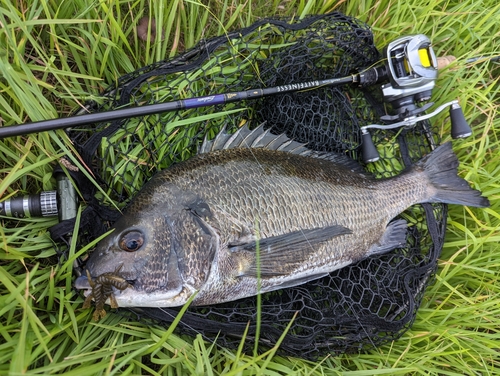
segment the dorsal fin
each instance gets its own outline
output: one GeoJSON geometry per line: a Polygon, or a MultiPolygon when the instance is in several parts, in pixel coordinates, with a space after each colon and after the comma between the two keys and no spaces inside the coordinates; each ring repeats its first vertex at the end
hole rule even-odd
{"type": "Polygon", "coordinates": [[[208,140],[206,137],[197,154],[212,152],[218,150],[237,148],[264,148],[270,150],[276,150],[321,159],[328,160],[358,173],[369,176],[357,162],[345,155],[327,152],[321,152],[310,150],[303,144],[290,139],[283,133],[279,135],[271,134],[269,130],[264,130],[265,122],[253,130],[249,130],[246,124],[240,128],[233,134],[227,134],[225,126],[213,140],[208,140]]]}
{"type": "Polygon", "coordinates": [[[269,133],[269,130],[264,130],[264,123],[251,131],[246,125],[240,128],[233,134],[228,134],[224,127],[213,140],[209,140],[205,139],[198,152],[200,154],[224,149],[241,148],[264,148],[270,150],[280,150],[296,154],[304,154],[311,152],[304,145],[288,138],[285,134],[275,135],[269,133]]]}

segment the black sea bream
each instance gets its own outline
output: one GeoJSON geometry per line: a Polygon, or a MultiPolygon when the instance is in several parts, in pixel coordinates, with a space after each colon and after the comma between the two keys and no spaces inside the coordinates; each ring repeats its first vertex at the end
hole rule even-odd
{"type": "Polygon", "coordinates": [[[426,202],[438,202],[483,207],[488,206],[488,200],[457,175],[458,162],[450,143],[442,145],[397,177],[376,181],[346,156],[313,152],[283,136],[271,135],[260,127],[251,132],[245,127],[232,135],[222,132],[212,141],[205,141],[198,155],[157,174],[144,187],[127,208],[124,215],[115,223],[113,232],[99,243],[86,265],[87,277],[77,278],[76,287],[84,290],[102,306],[107,298],[113,306],[130,307],[166,307],[183,305],[195,292],[194,305],[216,304],[258,294],[258,278],[261,293],[298,285],[326,275],[330,272],[372,255],[385,252],[405,244],[407,223],[401,219],[390,221],[411,205],[426,202]]]}

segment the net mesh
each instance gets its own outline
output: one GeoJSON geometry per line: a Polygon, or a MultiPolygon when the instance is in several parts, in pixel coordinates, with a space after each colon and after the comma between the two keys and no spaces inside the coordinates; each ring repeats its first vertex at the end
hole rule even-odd
{"type": "MultiPolygon", "coordinates": [[[[384,111],[379,87],[362,89],[347,86],[327,87],[214,106],[182,110],[97,124],[67,131],[86,164],[91,167],[106,196],[88,184],[82,189],[88,206],[83,215],[80,243],[84,244],[102,234],[118,216],[111,203],[123,208],[155,173],[193,155],[205,137],[212,138],[225,126],[230,132],[246,123],[253,127],[265,121],[273,133],[285,132],[290,138],[307,143],[311,149],[346,153],[359,161],[360,126],[378,122],[384,111]]],[[[443,240],[446,223],[446,206],[437,204],[415,205],[401,215],[409,224],[406,246],[330,273],[327,277],[299,286],[262,295],[259,342],[262,350],[275,345],[289,323],[293,321],[279,350],[282,354],[313,358],[328,354],[363,350],[398,338],[411,326],[426,287],[435,271],[443,240]]],[[[190,50],[172,59],[159,62],[123,76],[103,94],[101,100],[87,104],[87,111],[95,112],[216,94],[346,76],[377,63],[380,58],[369,26],[337,12],[293,21],[286,19],[264,19],[247,28],[201,42],[190,50]]],[[[226,347],[237,348],[248,325],[246,345],[252,347],[257,334],[257,297],[206,307],[190,307],[182,318],[177,330],[192,335],[199,333],[226,347]]],[[[378,178],[395,175],[430,151],[430,139],[438,144],[437,133],[427,121],[408,129],[395,131],[381,130],[372,133],[382,160],[364,167],[378,178]]],[[[137,308],[121,313],[167,325],[177,316],[178,308],[137,308]]]]}

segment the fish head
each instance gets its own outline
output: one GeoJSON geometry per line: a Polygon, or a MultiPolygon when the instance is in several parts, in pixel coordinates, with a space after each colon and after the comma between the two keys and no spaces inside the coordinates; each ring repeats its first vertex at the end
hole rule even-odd
{"type": "MultiPolygon", "coordinates": [[[[199,216],[200,211],[194,211],[187,205],[179,205],[164,212],[160,207],[153,211],[146,211],[123,216],[115,223],[113,232],[101,240],[85,265],[85,273],[75,281],[75,288],[85,290],[86,297],[94,293],[97,285],[109,283],[105,279],[111,276],[128,283],[128,288],[121,289],[111,283],[115,304],[120,307],[164,307],[179,306],[185,304],[193,294],[201,288],[208,277],[219,242],[217,233],[208,222],[208,217],[199,216]]],[[[210,215],[210,209],[202,212],[210,215]]]]}

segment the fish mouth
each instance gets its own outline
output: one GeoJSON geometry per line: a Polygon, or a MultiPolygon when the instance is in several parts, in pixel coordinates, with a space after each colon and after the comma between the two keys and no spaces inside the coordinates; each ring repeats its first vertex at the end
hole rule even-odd
{"type": "MultiPolygon", "coordinates": [[[[87,276],[83,275],[81,275],[76,279],[74,283],[74,287],[78,290],[84,290],[83,292],[86,297],[91,293],[93,289],[87,276]]],[[[135,282],[135,280],[126,280],[130,285],[134,286],[135,282]]],[[[113,288],[114,293],[121,293],[121,290],[118,289],[114,287],[113,288]]],[[[92,280],[93,279],[95,278],[91,276],[92,280]]]]}

